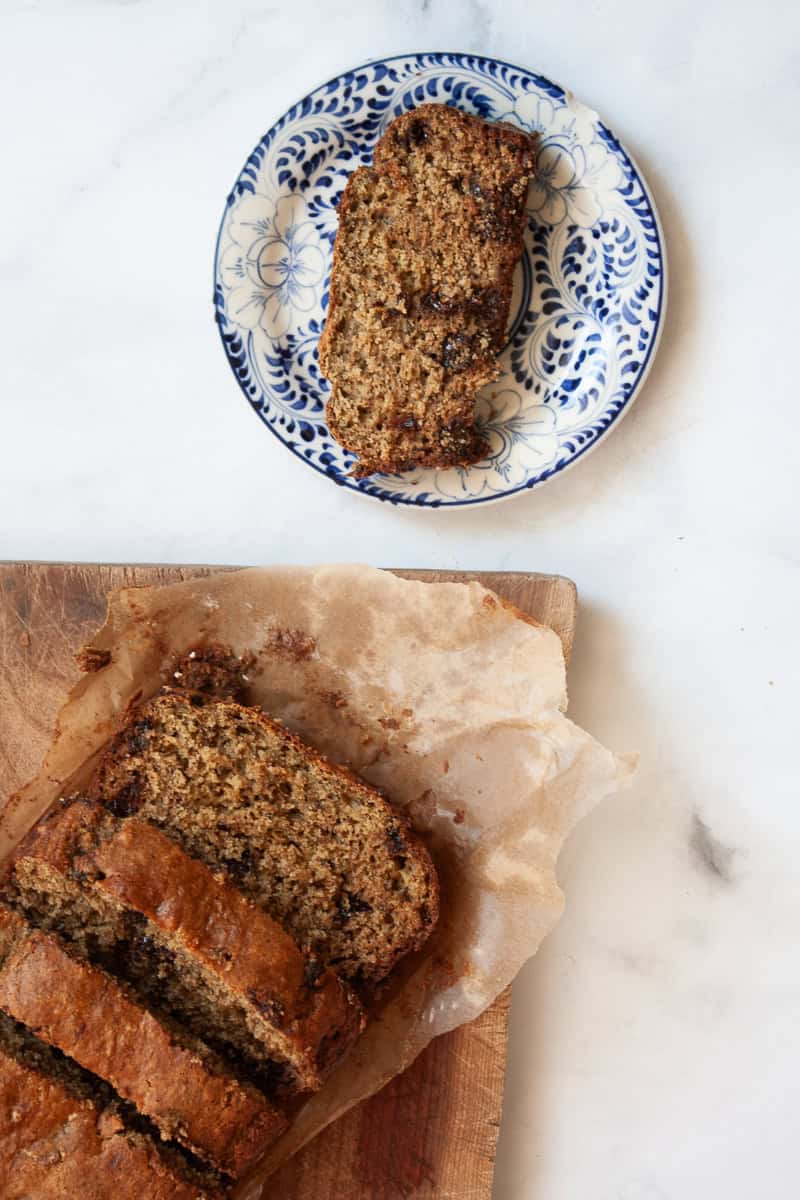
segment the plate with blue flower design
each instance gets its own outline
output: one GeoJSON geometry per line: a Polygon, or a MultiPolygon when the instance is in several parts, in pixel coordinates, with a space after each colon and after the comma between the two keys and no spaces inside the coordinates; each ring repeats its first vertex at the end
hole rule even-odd
{"type": "Polygon", "coordinates": [[[666,308],[666,264],[662,234],[654,202],[639,169],[615,135],[567,90],[528,70],[486,57],[456,53],[420,53],[371,62],[326,82],[289,109],[263,137],[248,158],[225,204],[215,255],[215,314],[227,359],[248,402],[266,427],[296,456],[343,487],[394,504],[441,508],[490,503],[538,486],[576,463],[619,423],[640,390],[655,354],[666,308]],[[538,134],[537,169],[528,197],[525,249],[516,271],[507,343],[500,358],[500,377],[478,395],[477,420],[491,446],[488,458],[468,468],[420,469],[357,480],[351,475],[354,459],[329,434],[324,417],[329,385],[318,369],[317,347],[327,311],[337,206],[351,171],[371,161],[373,149],[389,123],[404,111],[427,102],[443,103],[538,134]]]}

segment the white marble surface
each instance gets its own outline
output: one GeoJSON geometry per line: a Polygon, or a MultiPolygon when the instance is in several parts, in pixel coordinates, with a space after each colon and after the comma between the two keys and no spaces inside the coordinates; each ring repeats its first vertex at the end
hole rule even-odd
{"type": "Polygon", "coordinates": [[[364,560],[378,564],[556,570],[578,581],[583,605],[570,685],[573,716],[615,747],[642,751],[635,790],[585,821],[561,861],[569,905],[563,923],[516,986],[507,1099],[496,1173],[497,1200],[781,1200],[798,1195],[800,811],[797,780],[798,588],[797,347],[800,17],[790,2],[525,3],[520,0],[312,3],[5,0],[0,9],[0,102],[4,118],[0,262],[0,326],[3,331],[0,458],[0,557],[237,562],[364,560]],[[237,392],[211,323],[211,256],[221,203],[246,154],[277,114],[315,83],[365,58],[408,49],[472,49],[518,61],[571,87],[627,141],[653,186],[665,224],[672,278],[671,308],[660,354],[644,394],[626,422],[597,453],[543,491],[465,514],[398,512],[337,489],[299,464],[262,429],[237,392]]]}

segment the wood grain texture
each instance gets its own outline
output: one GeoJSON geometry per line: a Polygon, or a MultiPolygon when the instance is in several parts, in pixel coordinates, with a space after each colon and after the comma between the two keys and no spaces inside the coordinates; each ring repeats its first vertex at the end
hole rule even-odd
{"type": "MultiPolygon", "coordinates": [[[[411,1200],[489,1200],[502,1105],[510,989],[480,1019],[433,1042],[410,1069],[322,1133],[273,1178],[271,1194],[284,1200],[411,1200]]],[[[0,563],[0,803],[34,774],[52,735],[56,715],[67,691],[81,676],[72,657],[104,620],[106,592],[124,586],[164,584],[229,568],[0,563]]],[[[399,575],[433,581],[478,580],[527,614],[557,630],[568,658],[572,646],[577,606],[575,585],[562,577],[520,573],[470,573],[398,570],[399,575]]]]}

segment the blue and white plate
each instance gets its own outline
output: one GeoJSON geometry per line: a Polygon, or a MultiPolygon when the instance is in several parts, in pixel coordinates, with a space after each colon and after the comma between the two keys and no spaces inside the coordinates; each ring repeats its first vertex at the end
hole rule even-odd
{"type": "Polygon", "coordinates": [[[489,503],[541,484],[577,461],[620,421],[640,389],[655,354],[665,308],[666,270],[662,235],[653,200],[630,155],[599,118],[564,89],[524,69],[477,55],[423,52],[369,63],[325,83],[290,109],[255,146],[228,197],[218,237],[215,264],[215,312],[225,351],[244,394],[264,424],[298,457],[345,488],[394,503],[433,507],[489,503]],[[524,255],[517,269],[508,341],[501,358],[502,373],[478,398],[478,419],[488,436],[492,456],[468,469],[422,470],[355,480],[348,474],[355,460],[330,437],[324,419],[329,385],[319,372],[317,346],[327,310],[337,205],[350,172],[369,160],[388,123],[402,112],[425,102],[445,103],[540,134],[536,178],[530,189],[524,255]]]}

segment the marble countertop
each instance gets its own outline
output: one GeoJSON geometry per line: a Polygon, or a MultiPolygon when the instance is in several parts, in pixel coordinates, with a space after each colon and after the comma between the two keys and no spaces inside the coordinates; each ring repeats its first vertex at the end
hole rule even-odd
{"type": "Polygon", "coordinates": [[[800,78],[800,16],[795,6],[619,0],[546,6],[507,0],[274,4],[232,1],[6,0],[0,11],[0,96],[5,122],[0,261],[3,342],[0,456],[0,558],[243,563],[345,560],[408,566],[554,571],[577,580],[582,608],[570,678],[572,715],[610,746],[642,752],[635,789],[585,820],[560,862],[567,903],[565,919],[515,985],[507,1098],[496,1171],[496,1200],[747,1200],[795,1196],[800,1159],[797,1129],[800,981],[796,914],[800,905],[797,686],[800,679],[796,340],[800,160],[795,151],[800,78]],[[626,141],[651,183],[663,218],[671,269],[671,302],[659,357],[633,413],[594,455],[540,491],[482,511],[399,512],[335,488],[288,455],[248,412],[223,358],[211,320],[211,257],[222,201],[245,156],[274,118],[317,82],[370,56],[424,48],[478,50],[524,64],[572,88],[626,141]]]}

